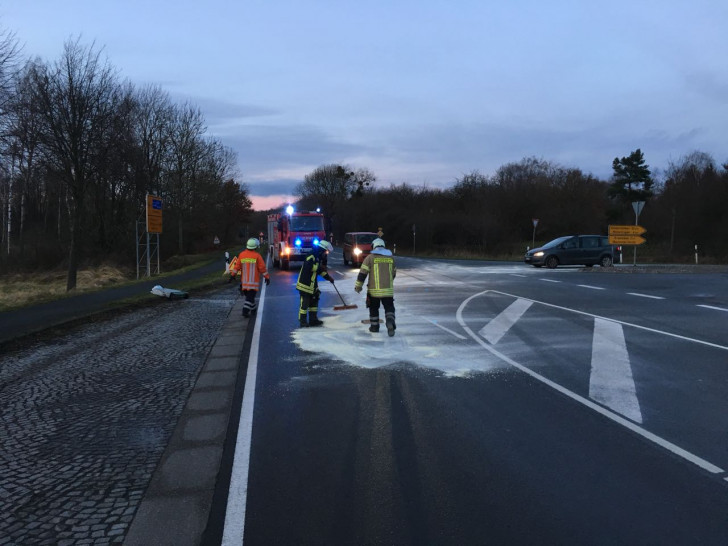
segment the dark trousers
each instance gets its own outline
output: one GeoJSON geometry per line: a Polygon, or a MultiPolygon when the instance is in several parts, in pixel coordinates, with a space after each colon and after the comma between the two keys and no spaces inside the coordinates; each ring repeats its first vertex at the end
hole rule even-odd
{"type": "Polygon", "coordinates": [[[257,292],[257,290],[241,290],[244,298],[243,309],[243,316],[250,316],[257,308],[257,304],[255,300],[257,292]]]}
{"type": "Polygon", "coordinates": [[[385,320],[394,322],[395,316],[394,297],[385,297],[379,298],[368,295],[369,302],[370,318],[370,323],[373,324],[378,323],[379,317],[379,312],[380,304],[384,307],[385,315],[385,320]]]}
{"type": "Polygon", "coordinates": [[[307,312],[317,313],[320,294],[320,290],[316,289],[313,295],[299,290],[300,297],[299,320],[306,320],[307,312]]]}

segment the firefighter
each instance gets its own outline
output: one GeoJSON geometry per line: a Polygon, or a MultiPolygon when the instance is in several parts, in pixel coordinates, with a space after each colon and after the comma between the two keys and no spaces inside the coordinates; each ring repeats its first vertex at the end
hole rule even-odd
{"type": "Polygon", "coordinates": [[[234,278],[237,274],[238,270],[241,271],[241,281],[240,290],[245,299],[243,305],[242,316],[249,317],[257,308],[257,304],[255,300],[260,282],[260,275],[264,277],[266,285],[270,285],[270,277],[263,259],[257,250],[261,244],[257,238],[250,238],[247,242],[246,247],[231,264],[230,274],[234,278]]]}
{"type": "Polygon", "coordinates": [[[386,328],[389,336],[394,336],[396,327],[395,316],[393,281],[396,275],[396,265],[391,251],[385,248],[385,243],[380,237],[372,242],[372,252],[363,260],[354,288],[357,293],[361,292],[364,283],[368,276],[367,291],[368,306],[370,310],[370,332],[379,332],[379,310],[380,304],[384,307],[386,328]]]}
{"type": "Polygon", "coordinates": [[[301,327],[316,326],[322,326],[323,322],[317,316],[320,293],[317,280],[318,275],[334,284],[334,279],[327,273],[327,254],[334,250],[330,242],[323,240],[312,247],[312,252],[305,260],[300,270],[296,286],[300,294],[299,323],[301,327]]]}

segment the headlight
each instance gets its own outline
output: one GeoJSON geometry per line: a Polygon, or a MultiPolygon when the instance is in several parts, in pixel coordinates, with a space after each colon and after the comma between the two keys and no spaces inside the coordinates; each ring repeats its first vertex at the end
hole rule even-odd
{"type": "Polygon", "coordinates": [[[361,248],[360,250],[357,246],[355,249],[354,247],[354,254],[358,256],[359,255],[362,253],[361,248]]]}
{"type": "Polygon", "coordinates": [[[538,252],[534,253],[533,257],[542,257],[544,254],[543,250],[538,252]]]}

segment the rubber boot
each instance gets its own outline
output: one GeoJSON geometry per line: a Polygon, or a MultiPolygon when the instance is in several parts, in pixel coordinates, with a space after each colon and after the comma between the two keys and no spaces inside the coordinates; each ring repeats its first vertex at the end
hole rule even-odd
{"type": "Polygon", "coordinates": [[[395,320],[393,315],[389,315],[387,316],[386,317],[386,322],[387,332],[389,337],[393,337],[395,335],[395,331],[396,327],[395,320]]]}
{"type": "Polygon", "coordinates": [[[379,320],[378,316],[376,317],[370,316],[370,324],[369,331],[374,333],[379,332],[379,320]]]}
{"type": "Polygon", "coordinates": [[[317,312],[309,312],[308,314],[309,318],[308,322],[310,327],[316,327],[321,326],[323,325],[323,321],[319,320],[317,316],[317,312]]]}

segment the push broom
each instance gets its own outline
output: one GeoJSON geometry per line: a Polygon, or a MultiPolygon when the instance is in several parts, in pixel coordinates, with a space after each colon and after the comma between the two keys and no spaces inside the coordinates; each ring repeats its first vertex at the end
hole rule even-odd
{"type": "Polygon", "coordinates": [[[359,307],[358,306],[354,304],[350,305],[347,305],[334,283],[332,283],[343,304],[344,305],[338,306],[334,306],[334,310],[336,311],[353,309],[357,309],[359,307]]]}

